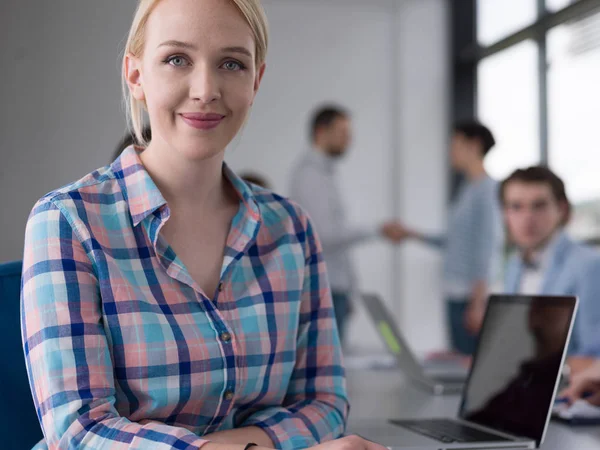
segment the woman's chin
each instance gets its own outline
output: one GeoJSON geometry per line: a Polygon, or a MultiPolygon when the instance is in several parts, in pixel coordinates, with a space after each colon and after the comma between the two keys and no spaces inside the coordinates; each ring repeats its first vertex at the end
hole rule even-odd
{"type": "Polygon", "coordinates": [[[200,138],[196,137],[182,139],[177,147],[179,151],[187,160],[191,161],[198,162],[214,158],[224,153],[227,144],[221,140],[212,139],[205,137],[200,138]]]}

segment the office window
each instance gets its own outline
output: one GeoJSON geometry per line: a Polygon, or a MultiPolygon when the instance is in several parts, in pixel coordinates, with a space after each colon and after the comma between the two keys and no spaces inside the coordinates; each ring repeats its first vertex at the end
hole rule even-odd
{"type": "Polygon", "coordinates": [[[600,141],[599,137],[600,111],[600,13],[593,16],[559,26],[549,31],[547,35],[548,55],[548,97],[549,119],[549,164],[565,181],[569,195],[574,203],[578,203],[600,199],[600,141]]]}
{"type": "Polygon", "coordinates": [[[489,45],[533,23],[537,17],[537,0],[477,0],[478,42],[483,45],[489,45]]]}
{"type": "Polygon", "coordinates": [[[538,46],[534,41],[527,40],[481,61],[478,67],[478,85],[477,100],[478,116],[483,123],[490,127],[496,138],[497,144],[486,160],[486,168],[495,179],[506,178],[514,169],[540,163],[539,105],[538,46]]]}

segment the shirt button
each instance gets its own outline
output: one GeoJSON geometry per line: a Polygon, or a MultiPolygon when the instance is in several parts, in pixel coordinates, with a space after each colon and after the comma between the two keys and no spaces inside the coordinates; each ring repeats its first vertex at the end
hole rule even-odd
{"type": "Polygon", "coordinates": [[[231,391],[226,391],[224,395],[225,400],[230,401],[234,398],[234,393],[231,391]]]}
{"type": "Polygon", "coordinates": [[[221,332],[220,339],[224,342],[230,342],[231,340],[231,334],[227,332],[223,332],[222,334],[221,332]]]}
{"type": "Polygon", "coordinates": [[[221,292],[222,292],[224,288],[223,283],[224,282],[220,282],[218,286],[218,291],[221,292]]]}

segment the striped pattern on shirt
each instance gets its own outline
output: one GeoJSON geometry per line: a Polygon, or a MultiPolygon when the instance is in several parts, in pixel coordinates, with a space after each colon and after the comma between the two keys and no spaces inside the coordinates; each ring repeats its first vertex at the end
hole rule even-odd
{"type": "Polygon", "coordinates": [[[305,448],[342,435],[348,411],[339,340],[333,317],[331,296],[319,241],[307,217],[297,205],[266,190],[246,185],[224,165],[224,173],[240,196],[240,208],[231,225],[222,268],[220,288],[212,299],[203,295],[181,261],[159,232],[170,216],[169,207],[142,164],[134,147],[129,148],[112,164],[42,198],[32,210],[26,229],[22,290],[22,330],[27,367],[34,400],[45,437],[39,448],[118,449],[197,449],[207,441],[201,437],[214,431],[255,425],[265,430],[279,449],[305,448]]]}
{"type": "Polygon", "coordinates": [[[427,240],[444,248],[444,275],[445,293],[449,298],[466,299],[471,295],[474,284],[478,281],[485,281],[490,285],[499,279],[504,239],[502,213],[498,193],[498,183],[487,175],[477,181],[465,181],[461,186],[450,208],[448,220],[448,230],[445,236],[438,238],[431,237],[427,240]]]}

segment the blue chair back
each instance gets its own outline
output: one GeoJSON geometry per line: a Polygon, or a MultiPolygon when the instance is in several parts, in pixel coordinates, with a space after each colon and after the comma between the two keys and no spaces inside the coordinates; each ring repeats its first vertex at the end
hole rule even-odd
{"type": "Polygon", "coordinates": [[[21,261],[0,264],[0,357],[3,362],[0,372],[0,436],[1,448],[16,450],[31,449],[43,436],[35,410],[29,385],[26,369],[21,336],[20,321],[20,290],[22,266],[21,261]]]}

